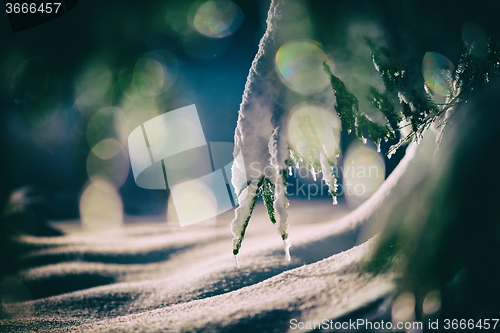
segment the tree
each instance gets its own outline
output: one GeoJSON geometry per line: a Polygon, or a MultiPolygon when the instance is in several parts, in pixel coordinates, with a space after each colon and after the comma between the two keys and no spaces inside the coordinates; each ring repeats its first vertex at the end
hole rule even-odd
{"type": "MultiPolygon", "coordinates": [[[[343,131],[354,132],[361,140],[368,138],[380,147],[382,141],[392,144],[386,152],[389,156],[406,143],[418,144],[415,157],[407,155],[399,167],[405,169],[393,187],[384,192],[379,191],[380,204],[372,207],[369,222],[386,225],[368,270],[375,272],[393,268],[402,273],[401,290],[410,291],[420,317],[436,313],[425,308],[425,300],[442,294],[444,317],[462,311],[464,318],[493,315],[495,298],[499,295],[498,287],[491,284],[489,276],[499,277],[499,269],[486,258],[499,250],[499,214],[492,201],[479,192],[472,200],[467,193],[473,187],[486,192],[487,183],[498,186],[498,176],[487,166],[487,162],[497,158],[497,148],[486,149],[495,138],[495,125],[500,57],[498,40],[493,36],[498,29],[482,11],[467,3],[453,4],[456,14],[442,20],[441,25],[450,25],[435,36],[424,35],[414,39],[415,21],[426,22],[425,17],[433,15],[415,11],[409,19],[408,9],[424,9],[428,2],[397,4],[386,2],[355,1],[348,4],[311,2],[309,8],[304,2],[272,0],[268,16],[267,27],[247,80],[235,136],[235,156],[243,156],[233,166],[233,184],[240,189],[239,204],[231,227],[234,235],[233,254],[238,253],[257,198],[261,195],[273,223],[279,222],[278,230],[288,250],[286,183],[286,171],[293,161],[302,161],[314,173],[320,170],[335,200],[337,185],[331,171],[339,152],[339,145],[325,142],[338,140],[339,130],[331,119],[331,134],[322,137],[313,116],[306,114],[299,120],[300,144],[293,140],[289,120],[294,113],[293,105],[299,102],[326,105],[341,119],[343,131]],[[294,78],[284,73],[281,53],[293,52],[292,40],[319,39],[333,57],[307,54],[311,44],[302,41],[302,55],[317,60],[294,78]],[[447,57],[426,48],[430,45],[437,45],[436,40],[457,59],[455,67],[447,57]],[[466,20],[481,15],[490,30],[489,34],[479,25],[466,20]],[[324,68],[323,74],[308,82],[307,71],[316,73],[318,66],[324,68]],[[457,27],[461,27],[462,44],[446,33],[457,33],[457,27]],[[458,301],[451,296],[457,287],[463,297],[458,301]],[[372,70],[360,74],[357,70],[366,68],[372,62],[372,70]],[[328,90],[320,84],[325,77],[330,82],[328,90]],[[250,176],[246,171],[251,167],[260,171],[250,176]],[[309,15],[296,15],[298,9],[308,11],[309,15]],[[473,311],[464,313],[471,303],[473,311]],[[299,33],[293,26],[303,26],[299,33]],[[269,167],[274,172],[265,174],[269,167]]],[[[449,5],[442,0],[437,7],[449,5]]]]}

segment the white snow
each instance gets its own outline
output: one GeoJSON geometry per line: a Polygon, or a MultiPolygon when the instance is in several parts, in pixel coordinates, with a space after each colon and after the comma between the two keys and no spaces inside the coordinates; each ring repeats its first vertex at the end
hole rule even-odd
{"type": "MultiPolygon", "coordinates": [[[[168,225],[150,225],[146,223],[117,232],[105,248],[101,245],[109,239],[109,233],[66,236],[54,240],[45,238],[43,246],[66,253],[79,253],[80,257],[57,258],[55,263],[29,268],[19,275],[27,290],[51,281],[58,281],[68,287],[77,287],[81,278],[96,279],[97,286],[31,301],[4,304],[13,316],[0,322],[3,332],[22,330],[59,332],[66,331],[100,332],[105,331],[123,332],[138,331],[150,332],[165,331],[185,332],[199,329],[219,331],[222,327],[230,328],[235,325],[248,325],[247,329],[252,329],[254,325],[267,325],[285,330],[289,319],[314,320],[321,318],[335,318],[387,295],[394,287],[392,275],[373,276],[363,272],[362,267],[373,247],[373,241],[345,252],[330,256],[330,254],[349,249],[355,240],[341,242],[342,234],[353,229],[353,221],[345,218],[336,222],[327,220],[336,213],[334,207],[324,201],[316,203],[296,202],[291,210],[297,234],[301,236],[296,242],[289,261],[284,260],[281,242],[268,232],[270,225],[263,207],[257,208],[253,230],[249,230],[247,240],[240,254],[240,268],[235,268],[228,245],[227,220],[216,228],[190,229],[175,228],[168,225]],[[187,246],[175,249],[162,260],[154,262],[155,250],[174,248],[173,244],[187,246]],[[126,263],[127,254],[144,255],[143,259],[153,261],[126,263]],[[101,286],[96,277],[108,276],[113,282],[101,286]],[[148,244],[148,239],[157,237],[156,247],[148,244]],[[101,262],[87,262],[90,253],[101,262]],[[320,242],[329,237],[338,241],[320,242]],[[326,254],[329,258],[324,260],[318,253],[326,254]]],[[[41,261],[50,259],[53,252],[45,251],[41,253],[34,251],[31,258],[38,257],[41,261]]]]}
{"type": "Polygon", "coordinates": [[[389,273],[376,276],[364,272],[363,265],[369,258],[376,240],[372,240],[354,248],[360,228],[382,212],[376,208],[400,193],[397,189],[415,154],[415,144],[407,148],[407,155],[374,196],[346,216],[342,206],[333,206],[324,200],[291,202],[289,220],[293,224],[294,244],[289,262],[283,257],[283,242],[271,231],[275,228],[269,221],[263,205],[257,205],[253,223],[247,231],[247,238],[238,257],[240,268],[235,267],[229,245],[231,236],[227,229],[232,214],[223,215],[216,226],[181,228],[169,223],[151,223],[151,219],[111,232],[77,233],[55,238],[22,237],[21,241],[28,252],[21,263],[27,268],[18,274],[2,281],[2,299],[11,301],[2,305],[11,318],[0,320],[2,332],[20,331],[59,332],[74,331],[97,332],[110,331],[119,332],[142,331],[147,332],[168,331],[183,332],[201,330],[207,331],[238,330],[287,331],[291,320],[312,321],[339,318],[389,295],[395,288],[395,277],[389,273]],[[16,288],[5,289],[7,281],[16,288]],[[29,301],[30,294],[39,298],[29,301]]]}

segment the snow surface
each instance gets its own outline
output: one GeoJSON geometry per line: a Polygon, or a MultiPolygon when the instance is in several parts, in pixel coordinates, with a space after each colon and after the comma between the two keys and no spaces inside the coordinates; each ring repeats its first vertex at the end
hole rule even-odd
{"type": "Polygon", "coordinates": [[[23,259],[24,270],[12,279],[23,282],[12,289],[19,295],[37,299],[3,305],[12,318],[2,320],[0,326],[2,332],[27,331],[65,331],[69,330],[100,331],[116,330],[123,331],[158,331],[167,328],[174,331],[228,327],[244,323],[250,327],[264,317],[278,314],[295,318],[335,317],[351,311],[362,303],[361,299],[372,301],[385,295],[393,287],[388,277],[373,278],[367,274],[361,274],[358,262],[365,257],[371,246],[367,244],[321,261],[324,255],[336,253],[351,247],[356,241],[355,233],[342,234],[353,227],[343,222],[324,222],[336,213],[329,200],[315,203],[294,202],[291,209],[295,223],[294,234],[301,235],[292,251],[292,261],[285,261],[281,242],[270,229],[274,228],[269,221],[262,205],[256,209],[254,225],[249,228],[247,239],[240,254],[241,269],[237,269],[232,258],[230,234],[227,221],[216,227],[194,228],[179,228],[163,223],[146,223],[128,226],[116,232],[80,233],[54,238],[24,237],[23,242],[32,249],[23,259]],[[308,243],[319,235],[328,241],[308,243]],[[358,283],[363,292],[349,286],[353,283],[358,283]],[[342,300],[346,297],[352,299],[347,303],[342,300]],[[365,299],[369,290],[371,296],[365,299]]]}
{"type": "Polygon", "coordinates": [[[150,218],[142,223],[129,224],[118,230],[89,233],[77,232],[54,238],[23,237],[22,241],[27,253],[22,259],[23,270],[16,275],[5,278],[1,284],[3,307],[10,317],[0,320],[0,332],[35,331],[65,332],[70,331],[156,332],[161,331],[186,332],[289,332],[291,319],[314,322],[356,316],[357,311],[373,304],[379,304],[395,291],[395,276],[390,273],[374,276],[363,270],[375,243],[374,238],[358,246],[362,226],[372,219],[379,206],[390,197],[413,156],[415,146],[409,146],[405,158],[381,187],[377,193],[350,214],[340,206],[333,206],[330,200],[292,201],[290,207],[291,262],[286,260],[281,239],[276,236],[277,228],[270,223],[262,203],[258,205],[239,256],[240,268],[236,268],[231,249],[231,234],[229,228],[232,212],[222,216],[215,226],[181,228],[165,222],[154,222],[150,218]]]}

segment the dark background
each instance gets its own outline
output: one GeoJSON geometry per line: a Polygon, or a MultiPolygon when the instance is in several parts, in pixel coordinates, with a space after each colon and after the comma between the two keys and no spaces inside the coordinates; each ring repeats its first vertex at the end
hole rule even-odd
{"type": "MultiPolygon", "coordinates": [[[[65,14],[51,21],[13,34],[6,13],[0,12],[0,114],[1,202],[5,202],[11,190],[31,184],[42,195],[36,206],[39,214],[50,219],[74,218],[78,216],[78,199],[87,181],[86,160],[91,148],[85,138],[86,125],[95,110],[78,111],[75,106],[77,78],[86,62],[100,57],[106,60],[113,74],[113,83],[118,80],[120,69],[131,69],[139,58],[148,52],[162,50],[171,52],[179,60],[179,75],[173,86],[162,97],[164,112],[190,104],[196,104],[208,142],[232,142],[241,98],[250,66],[258,47],[258,43],[264,31],[268,1],[236,1],[244,15],[242,25],[230,36],[218,39],[197,36],[187,47],[173,17],[188,17],[200,2],[174,0],[145,2],[126,0],[93,1],[83,0],[65,14]],[[22,62],[36,56],[40,56],[47,70],[57,78],[51,87],[54,100],[60,104],[57,116],[58,126],[34,126],[31,120],[38,115],[36,106],[16,103],[16,91],[13,87],[13,74],[22,62]],[[199,48],[202,59],[193,56],[190,47],[199,48]]],[[[333,41],[342,41],[343,25],[349,18],[342,15],[355,5],[359,17],[380,17],[387,30],[394,32],[389,38],[394,48],[410,56],[407,61],[419,64],[426,51],[441,52],[456,64],[461,52],[461,24],[466,20],[477,22],[490,34],[498,34],[497,14],[499,6],[496,1],[368,1],[314,1],[310,2],[317,39],[326,44],[333,41]]],[[[131,171],[120,189],[126,214],[151,215],[164,213],[168,192],[142,189],[136,186],[131,171]]],[[[114,90],[104,97],[108,106],[117,106],[124,96],[114,90]]],[[[402,149],[398,155],[387,161],[387,174],[392,170],[403,153],[402,149]]],[[[343,149],[354,139],[343,131],[343,149]]],[[[386,151],[389,145],[383,145],[381,150],[386,151]]],[[[184,22],[184,29],[192,29],[184,22]]]]}
{"type": "MultiPolygon", "coordinates": [[[[184,1],[81,1],[71,10],[50,22],[13,34],[5,11],[0,13],[0,62],[1,66],[0,87],[2,185],[3,201],[10,190],[27,185],[34,185],[37,193],[44,197],[36,209],[47,218],[70,218],[78,216],[78,199],[87,181],[86,160],[91,148],[86,141],[85,132],[88,121],[96,110],[82,112],[75,107],[76,78],[88,58],[105,58],[113,73],[113,80],[117,81],[120,68],[133,69],[135,62],[147,52],[162,50],[171,52],[179,60],[179,75],[173,86],[159,98],[163,99],[165,108],[161,113],[190,104],[196,104],[207,141],[232,142],[241,97],[251,63],[257,50],[259,41],[265,29],[265,20],[268,2],[235,1],[244,13],[242,24],[231,36],[214,40],[200,35],[189,46],[198,49],[202,59],[194,57],[187,52],[182,33],[172,29],[172,17],[186,17],[181,27],[188,30],[187,15],[202,2],[184,1]],[[33,106],[26,107],[26,103],[16,104],[12,81],[14,72],[23,61],[35,56],[41,56],[47,70],[58,78],[53,90],[55,97],[62,105],[57,115],[60,126],[51,129],[50,124],[35,127],[30,120],[37,111],[33,106]],[[52,137],[42,145],[36,144],[46,136],[52,137]]],[[[131,171],[119,191],[123,197],[125,214],[164,214],[167,195],[166,191],[144,190],[135,185],[131,171]]],[[[120,92],[106,95],[108,106],[116,106],[123,97],[120,92]]]]}

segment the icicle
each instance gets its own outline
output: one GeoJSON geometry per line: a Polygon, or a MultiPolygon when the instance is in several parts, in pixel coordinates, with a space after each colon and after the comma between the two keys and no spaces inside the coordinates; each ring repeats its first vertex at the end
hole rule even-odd
{"type": "Polygon", "coordinates": [[[235,217],[231,223],[231,229],[233,236],[233,254],[235,255],[238,253],[242,243],[248,223],[258,198],[257,191],[257,180],[252,180],[250,184],[242,191],[238,197],[239,206],[235,209],[235,217]]]}
{"type": "MultiPolygon", "coordinates": [[[[286,166],[285,161],[290,157],[283,154],[287,151],[282,149],[282,155],[280,156],[278,131],[279,127],[276,127],[269,141],[269,151],[271,156],[270,161],[271,166],[273,167],[275,172],[274,177],[271,178],[274,184],[274,200],[273,205],[274,211],[277,216],[278,224],[278,231],[282,239],[284,240],[288,239],[288,235],[287,230],[288,226],[287,222],[288,214],[286,209],[288,206],[289,202],[286,196],[286,177],[283,177],[285,172],[286,166]]],[[[291,167],[289,167],[289,172],[292,172],[291,167]]]]}
{"type": "Polygon", "coordinates": [[[239,269],[240,267],[239,261],[238,260],[237,255],[234,255],[236,267],[239,269]]]}
{"type": "Polygon", "coordinates": [[[293,173],[292,166],[289,166],[288,168],[288,172],[289,176],[293,176],[293,173]]]}
{"type": "Polygon", "coordinates": [[[278,229],[279,235],[280,233],[282,239],[284,240],[288,239],[288,231],[287,233],[288,225],[287,221],[288,217],[287,208],[289,204],[289,201],[286,196],[286,186],[283,177],[277,178],[277,183],[275,187],[275,200],[273,204],[275,211],[279,218],[278,229]]]}
{"type": "Polygon", "coordinates": [[[291,243],[289,239],[284,240],[284,242],[285,247],[284,249],[285,251],[285,255],[286,261],[291,261],[291,257],[290,252],[291,243]]]}
{"type": "Polygon", "coordinates": [[[329,163],[326,156],[323,152],[321,152],[320,157],[320,163],[321,163],[323,179],[328,186],[330,190],[330,193],[332,193],[333,200],[333,204],[336,205],[337,203],[337,199],[335,195],[337,192],[337,181],[332,171],[332,167],[329,163]]]}
{"type": "Polygon", "coordinates": [[[321,152],[320,155],[320,161],[321,167],[322,177],[326,184],[329,184],[332,178],[331,167],[331,165],[329,164],[324,152],[321,152]]]}
{"type": "Polygon", "coordinates": [[[380,153],[381,151],[381,146],[380,141],[377,145],[377,153],[380,153]]]}

